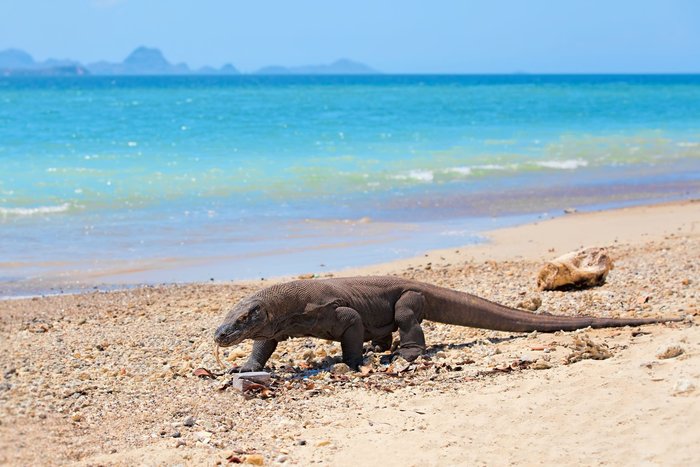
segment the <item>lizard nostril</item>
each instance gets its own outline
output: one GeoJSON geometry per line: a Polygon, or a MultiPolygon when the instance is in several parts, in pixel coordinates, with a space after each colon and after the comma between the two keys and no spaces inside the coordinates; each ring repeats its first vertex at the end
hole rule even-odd
{"type": "Polygon", "coordinates": [[[217,343],[219,343],[224,339],[228,332],[228,326],[226,325],[222,325],[217,328],[215,332],[214,339],[217,343]]]}

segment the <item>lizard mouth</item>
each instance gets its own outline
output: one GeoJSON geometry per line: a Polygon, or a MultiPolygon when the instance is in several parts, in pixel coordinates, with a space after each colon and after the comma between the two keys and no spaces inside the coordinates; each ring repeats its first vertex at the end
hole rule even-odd
{"type": "Polygon", "coordinates": [[[239,343],[244,340],[244,339],[236,329],[231,329],[231,325],[221,325],[215,332],[214,339],[215,343],[222,347],[227,347],[235,345],[239,343]]]}

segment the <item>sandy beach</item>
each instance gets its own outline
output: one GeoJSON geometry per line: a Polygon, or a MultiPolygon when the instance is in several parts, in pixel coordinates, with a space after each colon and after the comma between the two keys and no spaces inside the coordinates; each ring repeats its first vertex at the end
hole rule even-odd
{"type": "MultiPolygon", "coordinates": [[[[424,323],[429,356],[409,368],[379,363],[377,355],[368,357],[369,372],[337,374],[328,371],[340,356],[340,344],[314,339],[295,339],[281,344],[269,363],[274,378],[271,389],[246,396],[228,386],[214,358],[212,333],[228,309],[239,299],[273,282],[176,285],[0,301],[0,464],[153,465],[224,465],[230,462],[306,465],[600,465],[691,465],[700,463],[700,301],[700,201],[681,202],[566,215],[555,219],[487,233],[487,244],[430,252],[421,257],[338,272],[332,275],[394,274],[473,293],[513,307],[537,297],[543,301],[537,312],[608,317],[686,317],[684,322],[625,328],[539,334],[509,333],[424,323]],[[581,291],[537,292],[534,279],[544,261],[584,246],[607,247],[616,264],[604,286],[581,291]],[[193,375],[196,368],[212,370],[214,378],[193,375]]],[[[248,342],[222,353],[227,365],[241,364],[251,347],[248,342]]]]}

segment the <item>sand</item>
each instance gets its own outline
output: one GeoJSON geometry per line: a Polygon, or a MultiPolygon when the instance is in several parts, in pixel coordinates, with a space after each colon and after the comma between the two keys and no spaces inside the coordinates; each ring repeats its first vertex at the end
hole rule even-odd
{"type": "MultiPolygon", "coordinates": [[[[203,378],[192,375],[198,366],[219,372],[212,351],[211,333],[233,302],[271,282],[146,287],[123,291],[0,301],[0,464],[155,465],[212,465],[230,460],[299,465],[420,465],[537,464],[690,465],[700,463],[700,330],[695,323],[700,309],[700,202],[685,202],[572,215],[489,233],[488,244],[433,252],[419,258],[334,273],[345,275],[371,273],[396,274],[463,290],[512,306],[538,296],[542,301],[541,309],[557,314],[616,317],[685,316],[686,322],[628,328],[527,335],[425,323],[428,357],[410,366],[377,362],[378,355],[368,357],[368,373],[331,374],[339,357],[339,345],[315,339],[295,339],[282,344],[270,362],[276,377],[271,391],[246,397],[226,385],[229,377],[203,378]],[[604,286],[584,291],[537,292],[535,276],[543,261],[582,246],[607,246],[616,263],[604,286]]],[[[251,346],[247,343],[225,351],[226,364],[240,364],[251,346]]]]}

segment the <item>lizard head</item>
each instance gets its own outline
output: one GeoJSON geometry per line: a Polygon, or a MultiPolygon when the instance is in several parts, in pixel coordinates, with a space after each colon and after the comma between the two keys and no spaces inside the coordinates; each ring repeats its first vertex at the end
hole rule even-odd
{"type": "Polygon", "coordinates": [[[253,296],[239,302],[226,316],[223,322],[215,331],[214,340],[219,346],[226,347],[238,344],[244,340],[250,338],[255,338],[266,337],[265,329],[268,323],[268,315],[263,305],[262,301],[253,296]]]}

